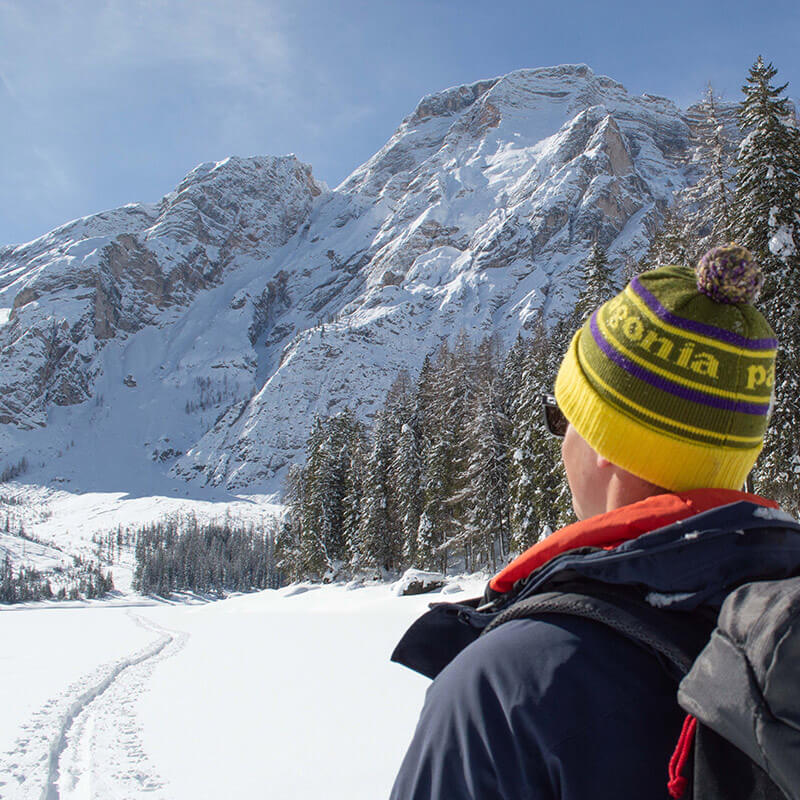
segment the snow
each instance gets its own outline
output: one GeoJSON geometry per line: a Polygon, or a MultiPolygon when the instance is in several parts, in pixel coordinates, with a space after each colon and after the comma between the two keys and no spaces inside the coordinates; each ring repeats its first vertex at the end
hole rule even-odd
{"type": "Polygon", "coordinates": [[[787,225],[781,225],[770,238],[768,243],[768,247],[771,253],[776,256],[786,258],[793,256],[796,252],[792,230],[787,225]]]}
{"type": "MultiPolygon", "coordinates": [[[[266,496],[251,494],[232,495],[222,492],[205,491],[203,497],[187,496],[182,486],[180,494],[148,494],[148,482],[146,478],[130,485],[128,491],[79,491],[71,485],[81,481],[81,476],[70,471],[66,476],[51,482],[62,488],[51,488],[13,481],[2,485],[0,493],[0,524],[4,525],[7,514],[10,521],[10,533],[15,534],[22,525],[27,535],[38,541],[32,541],[0,532],[0,558],[9,553],[13,564],[26,564],[42,570],[70,560],[72,555],[96,559],[94,537],[114,532],[119,528],[133,530],[144,525],[173,517],[194,516],[202,523],[228,518],[234,523],[264,529],[282,514],[283,507],[273,503],[266,496]]],[[[129,590],[132,564],[126,562],[112,567],[116,589],[129,590]]],[[[80,463],[75,463],[74,470],[80,469],[80,463]]],[[[91,464],[84,469],[91,474],[91,464]]],[[[109,475],[115,477],[109,464],[109,475]]]]}
{"type": "Polygon", "coordinates": [[[411,568],[405,571],[401,578],[394,585],[394,590],[396,594],[400,596],[423,593],[443,587],[446,582],[446,578],[442,573],[438,572],[425,571],[411,568]]]}
{"type": "Polygon", "coordinates": [[[229,158],[199,165],[158,203],[128,206],[67,224],[30,243],[0,251],[0,308],[7,308],[27,289],[14,314],[16,324],[0,324],[0,346],[6,354],[2,402],[24,430],[0,431],[0,452],[11,464],[28,454],[31,481],[47,485],[57,476],[70,491],[219,498],[215,488],[279,495],[289,464],[300,461],[312,419],[350,406],[364,422],[371,418],[400,368],[415,373],[427,353],[464,330],[476,340],[496,331],[507,344],[542,312],[550,316],[574,301],[574,272],[599,234],[617,268],[643,254],[660,209],[689,178],[684,157],[691,156],[691,128],[677,108],[664,98],[632,96],[619,84],[579,64],[527,70],[430,95],[400,125],[384,147],[332,192],[314,181],[309,168],[290,157],[229,158]],[[281,273],[287,291],[266,312],[254,344],[249,335],[260,298],[281,273]],[[49,375],[53,367],[72,406],[54,406],[30,375],[49,375]],[[118,323],[96,326],[95,285],[106,286],[118,323]],[[55,368],[43,344],[56,325],[68,353],[55,368]],[[151,268],[154,263],[173,284],[168,304],[153,288],[151,268]],[[200,382],[210,382],[214,403],[200,403],[200,382]],[[110,269],[108,251],[131,255],[110,269]]]}
{"type": "Polygon", "coordinates": [[[755,509],[752,513],[754,517],[770,521],[793,521],[793,517],[781,509],[762,506],[755,509]]]}
{"type": "Polygon", "coordinates": [[[41,796],[49,775],[49,755],[58,741],[73,704],[92,686],[100,684],[125,656],[147,645],[152,636],[125,609],[99,606],[79,608],[53,605],[49,608],[3,608],[0,612],[0,628],[3,647],[0,657],[3,679],[0,683],[0,765],[0,795],[6,800],[41,796]]]}
{"type": "MultiPolygon", "coordinates": [[[[225,797],[341,798],[351,800],[385,798],[413,731],[428,681],[388,660],[394,646],[408,625],[441,593],[397,598],[389,584],[308,586],[238,596],[205,605],[144,603],[123,608],[98,601],[81,608],[51,605],[0,610],[0,638],[3,642],[0,694],[0,794],[5,800],[110,798],[196,800],[225,797]]],[[[481,594],[485,578],[468,575],[449,585],[448,601],[481,594]]]]}
{"type": "Polygon", "coordinates": [[[10,308],[0,308],[0,325],[4,325],[8,323],[12,309],[10,308]]]}
{"type": "Polygon", "coordinates": [[[668,608],[673,605],[678,604],[694,596],[693,593],[669,593],[649,592],[646,596],[646,601],[655,608],[668,608]]]}

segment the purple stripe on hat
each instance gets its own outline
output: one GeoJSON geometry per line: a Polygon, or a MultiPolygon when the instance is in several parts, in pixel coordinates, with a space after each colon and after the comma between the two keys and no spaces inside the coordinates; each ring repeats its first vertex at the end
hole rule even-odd
{"type": "Polygon", "coordinates": [[[750,403],[707,394],[701,391],[689,388],[653,373],[630,360],[614,348],[612,344],[604,338],[597,324],[597,311],[591,316],[590,327],[594,340],[603,353],[616,364],[630,374],[655,388],[686,400],[710,407],[723,410],[762,416],[766,416],[769,410],[769,404],[750,403]]]}
{"type": "Polygon", "coordinates": [[[663,306],[656,297],[643,286],[638,276],[634,276],[630,284],[634,291],[659,318],[675,327],[709,337],[719,339],[730,344],[743,348],[754,350],[765,350],[777,348],[779,342],[774,338],[750,339],[728,330],[696,321],[678,317],[663,306]]]}

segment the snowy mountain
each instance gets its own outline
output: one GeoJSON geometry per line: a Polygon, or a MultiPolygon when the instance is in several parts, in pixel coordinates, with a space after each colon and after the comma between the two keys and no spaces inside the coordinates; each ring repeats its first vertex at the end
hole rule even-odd
{"type": "Polygon", "coordinates": [[[238,159],[200,165],[157,204],[128,206],[71,222],[28,244],[0,248],[0,347],[4,380],[0,381],[0,470],[26,456],[37,482],[61,481],[75,491],[180,492],[203,498],[210,490],[279,493],[287,465],[300,458],[313,415],[335,413],[348,405],[368,419],[400,368],[415,370],[441,340],[465,330],[476,338],[497,330],[508,342],[523,328],[569,304],[576,295],[576,270],[596,239],[620,271],[641,256],[673,192],[692,180],[694,114],[661,97],[630,95],[623,86],[581,64],[521,71],[424,97],[383,148],[333,191],[314,179],[310,168],[291,156],[238,159]]]}

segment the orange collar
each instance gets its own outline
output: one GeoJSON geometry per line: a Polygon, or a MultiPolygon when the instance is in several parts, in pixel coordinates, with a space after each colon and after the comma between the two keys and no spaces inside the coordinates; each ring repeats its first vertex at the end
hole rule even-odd
{"type": "Polygon", "coordinates": [[[564,527],[529,548],[507,566],[490,581],[490,588],[497,592],[504,593],[510,590],[516,582],[561,553],[581,547],[597,547],[611,549],[640,535],[711,509],[739,501],[746,501],[769,507],[778,508],[777,503],[753,494],[727,489],[699,489],[681,493],[670,493],[652,496],[640,501],[564,527]]]}

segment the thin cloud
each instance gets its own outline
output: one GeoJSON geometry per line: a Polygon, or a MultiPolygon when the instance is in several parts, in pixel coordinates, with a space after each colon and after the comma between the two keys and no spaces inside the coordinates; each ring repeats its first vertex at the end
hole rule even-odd
{"type": "Polygon", "coordinates": [[[181,67],[195,70],[199,80],[257,92],[276,89],[292,68],[292,50],[281,26],[282,12],[278,3],[237,0],[222,2],[207,0],[107,0],[101,5],[91,0],[78,0],[67,5],[58,0],[44,0],[35,4],[18,0],[0,0],[4,69],[23,93],[52,92],[55,87],[108,87],[122,74],[141,66],[181,67]]]}

